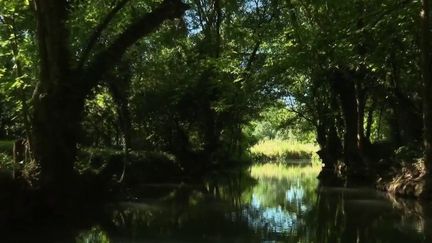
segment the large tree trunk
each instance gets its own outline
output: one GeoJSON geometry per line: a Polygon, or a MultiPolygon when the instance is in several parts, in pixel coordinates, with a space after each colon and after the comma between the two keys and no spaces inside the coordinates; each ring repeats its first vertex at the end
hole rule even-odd
{"type": "Polygon", "coordinates": [[[423,124],[424,132],[423,130],[424,142],[424,158],[426,167],[429,174],[432,173],[432,97],[431,93],[432,89],[432,69],[431,61],[430,36],[430,4],[429,0],[422,0],[422,12],[421,16],[422,28],[422,58],[423,92],[423,124]]]}
{"type": "Polygon", "coordinates": [[[332,85],[333,89],[338,95],[341,103],[342,113],[343,113],[345,130],[344,135],[344,152],[345,162],[348,167],[358,166],[361,161],[360,154],[358,147],[359,141],[358,137],[359,133],[358,126],[358,111],[355,86],[353,81],[350,77],[346,77],[347,74],[341,71],[336,71],[333,78],[332,85]]]}
{"type": "Polygon", "coordinates": [[[317,152],[322,161],[324,165],[324,169],[335,171],[338,160],[341,150],[341,142],[336,130],[334,122],[329,121],[324,124],[321,122],[317,126],[317,141],[320,147],[320,151],[317,152]]]}
{"type": "Polygon", "coordinates": [[[421,110],[417,108],[415,104],[404,91],[400,85],[401,81],[401,74],[400,65],[394,53],[390,53],[390,58],[391,70],[390,68],[391,86],[392,84],[390,104],[393,111],[391,120],[392,136],[395,143],[400,146],[416,143],[421,140],[422,134],[422,123],[421,110]]]}
{"type": "MultiPolygon", "coordinates": [[[[320,150],[318,153],[324,164],[324,169],[332,172],[333,173],[337,171],[336,167],[338,160],[341,156],[342,148],[341,140],[337,132],[337,120],[340,114],[339,111],[340,109],[338,104],[336,95],[333,90],[329,90],[330,99],[329,106],[325,103],[323,103],[327,105],[317,104],[316,111],[318,118],[316,126],[317,130],[317,141],[320,146],[320,150]]],[[[317,91],[314,91],[314,96],[317,96],[317,91]]]]}
{"type": "Polygon", "coordinates": [[[33,132],[33,147],[36,160],[40,163],[41,169],[41,180],[43,186],[50,186],[55,185],[61,188],[68,185],[73,180],[73,169],[77,149],[76,145],[80,128],[84,97],[80,94],[73,94],[73,92],[60,92],[48,93],[41,91],[36,91],[35,94],[39,98],[35,98],[34,103],[33,132]]]}
{"type": "Polygon", "coordinates": [[[79,125],[78,118],[80,115],[78,100],[71,91],[75,81],[71,79],[71,71],[69,68],[69,53],[67,44],[68,32],[65,26],[65,22],[67,17],[67,2],[62,0],[35,0],[35,6],[37,17],[37,29],[39,49],[39,53],[41,58],[40,65],[40,81],[35,90],[33,98],[34,105],[33,124],[33,147],[35,159],[40,163],[41,169],[41,177],[42,185],[55,185],[62,186],[68,182],[71,178],[73,173],[73,163],[75,158],[76,148],[76,136],[79,125]]]}

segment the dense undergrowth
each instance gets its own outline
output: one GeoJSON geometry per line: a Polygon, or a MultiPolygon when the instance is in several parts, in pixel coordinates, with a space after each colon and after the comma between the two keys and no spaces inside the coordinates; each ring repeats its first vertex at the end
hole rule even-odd
{"type": "MultiPolygon", "coordinates": [[[[217,163],[207,163],[200,161],[200,157],[193,158],[189,161],[182,161],[174,155],[163,151],[131,151],[126,155],[123,150],[111,148],[101,148],[85,147],[80,149],[77,155],[77,160],[75,164],[75,170],[79,176],[87,178],[86,180],[94,180],[109,185],[120,183],[130,186],[143,183],[178,182],[199,180],[212,171],[220,169],[231,163],[224,161],[223,167],[217,163]]],[[[7,180],[12,180],[14,172],[16,175],[16,179],[25,181],[30,187],[37,185],[38,167],[34,162],[30,161],[20,164],[14,164],[12,156],[12,151],[13,143],[8,141],[4,141],[0,154],[0,179],[7,180]]],[[[246,165],[250,163],[245,161],[237,161],[231,165],[246,165]]]]}

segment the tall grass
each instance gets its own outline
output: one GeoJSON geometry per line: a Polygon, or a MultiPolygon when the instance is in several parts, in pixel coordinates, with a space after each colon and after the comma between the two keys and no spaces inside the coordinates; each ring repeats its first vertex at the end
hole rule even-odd
{"type": "Polygon", "coordinates": [[[263,140],[259,142],[250,149],[253,157],[255,161],[261,163],[272,162],[283,163],[289,160],[298,160],[302,159],[305,160],[309,160],[313,158],[318,148],[315,144],[307,144],[296,142],[298,141],[280,140],[275,139],[273,140],[263,140]]]}

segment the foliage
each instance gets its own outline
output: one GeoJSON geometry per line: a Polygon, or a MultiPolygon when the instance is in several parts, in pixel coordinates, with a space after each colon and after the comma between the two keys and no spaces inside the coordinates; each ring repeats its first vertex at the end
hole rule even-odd
{"type": "Polygon", "coordinates": [[[115,145],[119,146],[119,139],[121,138],[119,125],[118,124],[118,116],[114,101],[107,88],[99,86],[94,91],[94,95],[91,99],[87,99],[85,106],[86,115],[82,124],[85,131],[82,138],[82,144],[97,147],[105,146],[109,147],[115,145]]]}
{"type": "Polygon", "coordinates": [[[0,80],[0,137],[24,136],[27,129],[26,121],[28,124],[30,104],[29,100],[34,86],[34,81],[37,74],[36,66],[37,62],[37,55],[35,39],[33,27],[33,20],[32,15],[28,1],[22,0],[14,1],[1,1],[0,6],[0,80]]]}
{"type": "Polygon", "coordinates": [[[8,140],[0,140],[0,153],[2,153],[10,155],[12,154],[13,146],[14,141],[8,140]]]}
{"type": "Polygon", "coordinates": [[[245,128],[247,135],[257,140],[269,140],[273,139],[290,140],[294,140],[306,143],[313,143],[315,139],[314,131],[309,121],[306,121],[297,115],[292,111],[289,110],[289,106],[281,101],[278,102],[263,110],[256,119],[252,120],[245,128]]]}
{"type": "Polygon", "coordinates": [[[113,179],[118,180],[123,172],[123,164],[126,162],[125,183],[133,184],[147,182],[155,182],[161,180],[167,180],[176,179],[183,173],[187,173],[175,159],[173,155],[162,152],[154,151],[136,151],[130,152],[127,156],[127,160],[125,160],[125,156],[124,151],[116,149],[87,147],[80,150],[75,168],[80,174],[91,174],[95,176],[100,176],[105,180],[110,181],[113,179]]]}
{"type": "Polygon", "coordinates": [[[12,171],[13,169],[13,160],[11,156],[7,154],[3,153],[0,153],[0,170],[5,170],[12,171]]]}
{"type": "Polygon", "coordinates": [[[25,180],[27,184],[31,186],[35,186],[38,185],[41,171],[41,169],[38,163],[34,160],[30,160],[25,163],[24,164],[22,167],[17,170],[20,174],[21,177],[25,180]]]}
{"type": "Polygon", "coordinates": [[[93,227],[89,230],[81,233],[76,237],[76,242],[79,243],[107,243],[111,242],[108,235],[99,227],[93,227]]]}
{"type": "MultiPolygon", "coordinates": [[[[260,161],[284,161],[288,159],[310,159],[320,147],[323,162],[330,164],[329,160],[362,160],[368,154],[362,150],[375,142],[384,140],[402,148],[418,145],[422,137],[422,96],[420,47],[421,39],[418,17],[421,7],[419,1],[311,1],[272,1],[266,0],[248,1],[186,1],[190,8],[183,17],[161,23],[142,38],[131,39],[119,55],[112,58],[103,55],[129,27],[139,23],[137,29],[143,29],[145,24],[139,22],[140,17],[169,1],[106,1],[100,0],[78,1],[56,1],[66,11],[59,24],[66,33],[61,44],[48,46],[63,49],[66,57],[52,57],[59,60],[43,66],[47,57],[40,42],[51,39],[37,35],[36,12],[29,0],[0,1],[0,139],[31,137],[30,132],[43,140],[48,136],[38,136],[36,125],[46,125],[45,135],[60,134],[51,141],[37,143],[48,147],[72,140],[63,152],[73,166],[77,146],[87,155],[79,155],[77,168],[81,171],[89,168],[90,154],[96,155],[105,162],[124,159],[123,153],[132,151],[132,160],[144,161],[149,153],[159,154],[153,159],[178,163],[173,167],[206,169],[226,165],[246,157],[247,148],[255,144],[251,149],[252,155],[260,161]],[[49,98],[45,108],[36,109],[37,100],[59,93],[59,97],[49,98]],[[44,70],[65,70],[60,78],[44,70]],[[85,151],[88,147],[101,148],[104,152],[85,151]],[[59,101],[67,102],[67,108],[59,107],[59,101]],[[63,68],[49,67],[61,63],[63,68]],[[95,64],[108,68],[93,68],[95,64]]],[[[421,153],[396,151],[396,155],[408,159],[421,153]]],[[[0,142],[0,152],[11,152],[11,143],[0,142]]]]}

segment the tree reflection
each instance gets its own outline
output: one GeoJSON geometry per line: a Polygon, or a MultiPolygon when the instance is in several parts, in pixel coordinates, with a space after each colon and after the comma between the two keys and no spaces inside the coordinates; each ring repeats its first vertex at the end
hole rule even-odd
{"type": "Polygon", "coordinates": [[[108,237],[107,233],[98,226],[94,226],[96,227],[92,227],[90,230],[82,232],[76,237],[76,243],[109,243],[110,241],[109,237],[108,237]]]}
{"type": "Polygon", "coordinates": [[[226,172],[208,177],[202,184],[188,185],[180,185],[172,190],[167,196],[157,202],[142,201],[123,203],[113,208],[109,220],[102,227],[93,229],[79,236],[80,242],[93,242],[84,240],[100,237],[107,240],[111,238],[122,242],[151,241],[218,242],[261,242],[265,241],[334,243],[367,242],[432,242],[427,227],[429,220],[425,215],[429,215],[423,207],[406,200],[395,200],[373,190],[364,188],[349,188],[321,187],[316,177],[318,173],[310,173],[311,169],[285,168],[292,171],[281,171],[285,176],[272,176],[253,173],[254,179],[244,172],[226,172]]]}

